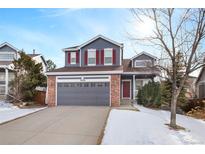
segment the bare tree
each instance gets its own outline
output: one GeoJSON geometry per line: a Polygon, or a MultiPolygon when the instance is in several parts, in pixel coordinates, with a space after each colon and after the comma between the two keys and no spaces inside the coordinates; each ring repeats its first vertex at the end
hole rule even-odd
{"type": "Polygon", "coordinates": [[[134,34],[130,34],[130,38],[134,41],[141,44],[150,45],[154,47],[158,47],[163,54],[163,58],[161,61],[165,60],[165,61],[169,62],[168,65],[158,65],[161,70],[166,72],[166,78],[169,79],[172,84],[171,112],[170,125],[171,127],[175,128],[177,127],[176,120],[176,109],[178,97],[190,73],[191,73],[204,66],[204,50],[205,24],[205,9],[175,9],[171,8],[169,9],[130,9],[138,23],[139,22],[143,22],[143,18],[149,18],[153,22],[154,26],[153,32],[150,36],[140,37],[134,34]],[[177,69],[177,64],[178,62],[177,55],[182,55],[182,58],[180,59],[180,63],[183,64],[183,71],[179,72],[177,69]],[[181,73],[182,77],[179,82],[179,85],[177,85],[177,73],[181,73]]]}

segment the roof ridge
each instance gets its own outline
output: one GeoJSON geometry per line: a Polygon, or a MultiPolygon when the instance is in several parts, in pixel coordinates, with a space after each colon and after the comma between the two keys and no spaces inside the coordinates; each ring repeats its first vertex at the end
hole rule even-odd
{"type": "Polygon", "coordinates": [[[79,48],[81,48],[99,38],[101,38],[118,46],[121,47],[123,46],[123,43],[120,43],[113,40],[109,38],[104,36],[105,35],[98,34],[100,35],[95,35],[97,36],[93,37],[87,41],[77,46],[65,48],[61,49],[64,51],[68,50],[69,48],[73,50],[79,50],[79,48]]]}
{"type": "Polygon", "coordinates": [[[17,51],[18,51],[20,50],[9,43],[5,41],[6,42],[4,42],[0,44],[0,48],[6,45],[13,49],[17,51]]]}

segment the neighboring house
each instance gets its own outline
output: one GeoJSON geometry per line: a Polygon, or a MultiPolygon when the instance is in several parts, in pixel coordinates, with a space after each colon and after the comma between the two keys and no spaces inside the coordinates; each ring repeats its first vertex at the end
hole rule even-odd
{"type": "Polygon", "coordinates": [[[197,98],[201,98],[199,99],[205,98],[205,67],[201,68],[201,70],[197,79],[196,80],[196,85],[195,83],[196,87],[196,92],[197,98]]]}
{"type": "Polygon", "coordinates": [[[186,82],[184,87],[186,91],[185,94],[186,98],[191,99],[195,98],[196,94],[195,83],[197,78],[193,76],[189,76],[186,82]]]}
{"type": "Polygon", "coordinates": [[[159,74],[159,72],[154,66],[156,62],[157,58],[147,53],[143,52],[137,55],[130,59],[123,59],[123,44],[116,42],[101,35],[98,35],[92,39],[78,46],[71,47],[63,49],[65,56],[65,66],[46,73],[48,77],[47,86],[47,102],[49,106],[66,105],[78,105],[109,106],[119,106],[122,99],[123,100],[131,100],[135,99],[139,88],[159,74]]]}
{"type": "Polygon", "coordinates": [[[42,73],[44,73],[45,74],[47,70],[47,63],[44,57],[42,57],[44,56],[40,54],[36,54],[35,51],[36,50],[33,50],[33,54],[26,54],[29,56],[36,62],[34,63],[41,63],[42,65],[42,73]]]}
{"type": "MultiPolygon", "coordinates": [[[[12,61],[15,59],[19,58],[19,54],[18,53],[19,51],[20,50],[10,44],[6,42],[5,42],[1,44],[0,45],[0,95],[7,95],[9,90],[9,82],[14,79],[14,74],[12,61]]],[[[28,54],[30,57],[38,63],[42,63],[43,67],[43,73],[47,72],[46,71],[46,67],[47,65],[45,60],[42,55],[38,54],[28,54]]]]}
{"type": "Polygon", "coordinates": [[[1,44],[0,45],[0,94],[8,94],[9,82],[10,81],[14,79],[14,74],[12,70],[11,65],[14,58],[15,60],[18,56],[17,51],[18,53],[18,49],[13,46],[10,44],[6,42],[5,42],[1,44]]]}

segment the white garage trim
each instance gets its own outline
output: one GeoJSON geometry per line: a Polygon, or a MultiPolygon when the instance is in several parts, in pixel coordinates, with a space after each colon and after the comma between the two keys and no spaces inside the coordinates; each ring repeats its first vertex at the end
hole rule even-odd
{"type": "Polygon", "coordinates": [[[98,75],[99,73],[99,75],[104,74],[121,74],[124,72],[121,70],[116,70],[114,71],[93,71],[79,72],[47,72],[44,74],[49,75],[58,75],[56,76],[63,75],[75,75],[73,74],[78,75],[83,75],[81,74],[85,75],[96,74],[98,75]]]}
{"type": "Polygon", "coordinates": [[[58,83],[63,82],[72,82],[70,83],[75,82],[110,82],[110,76],[59,76],[58,75],[57,80],[58,83]]]}
{"type": "Polygon", "coordinates": [[[57,76],[55,80],[56,81],[55,84],[55,106],[57,106],[57,76]]]}
{"type": "Polygon", "coordinates": [[[58,90],[57,92],[58,87],[58,83],[67,82],[69,83],[80,82],[84,83],[89,82],[89,83],[92,82],[109,82],[109,90],[110,96],[109,94],[110,99],[109,97],[110,103],[109,101],[109,106],[111,106],[111,76],[109,75],[99,75],[101,76],[97,75],[99,76],[56,76],[56,84],[55,82],[56,90],[56,99],[55,97],[56,102],[56,106],[58,105],[57,101],[58,95],[58,90]]]}

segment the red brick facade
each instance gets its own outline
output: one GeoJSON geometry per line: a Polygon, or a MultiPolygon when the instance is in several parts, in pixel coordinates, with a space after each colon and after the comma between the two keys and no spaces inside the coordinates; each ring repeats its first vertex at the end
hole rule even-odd
{"type": "Polygon", "coordinates": [[[47,101],[49,107],[57,106],[56,105],[56,76],[48,76],[47,83],[48,88],[47,101]]]}
{"type": "Polygon", "coordinates": [[[121,78],[120,75],[111,75],[111,105],[112,107],[116,107],[120,106],[120,82],[121,78]]]}

